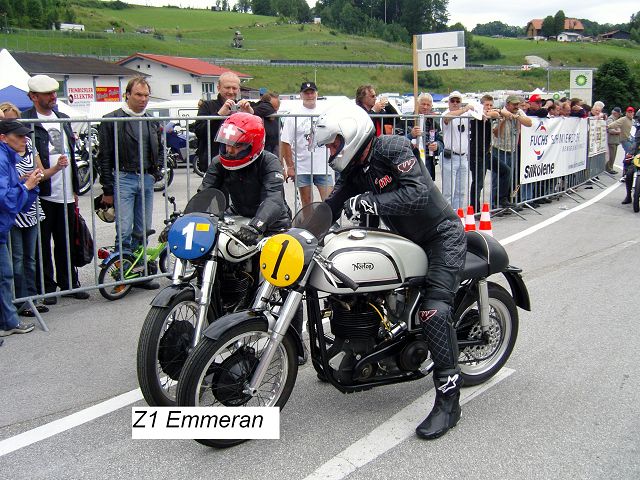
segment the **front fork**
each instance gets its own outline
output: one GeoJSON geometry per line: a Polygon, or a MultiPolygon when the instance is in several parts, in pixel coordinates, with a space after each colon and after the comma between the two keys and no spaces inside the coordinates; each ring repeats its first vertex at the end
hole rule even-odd
{"type": "Polygon", "coordinates": [[[489,316],[490,310],[488,286],[487,278],[483,278],[477,281],[478,298],[478,302],[480,321],[480,325],[482,333],[484,338],[486,337],[489,331],[490,325],[490,320],[489,316]]]}
{"type": "Polygon", "coordinates": [[[195,298],[198,303],[198,317],[196,325],[195,333],[192,339],[192,348],[195,348],[202,334],[202,331],[205,324],[208,309],[211,298],[211,294],[216,276],[217,267],[218,263],[214,255],[213,259],[207,261],[204,268],[202,283],[201,289],[195,286],[195,298]]]}

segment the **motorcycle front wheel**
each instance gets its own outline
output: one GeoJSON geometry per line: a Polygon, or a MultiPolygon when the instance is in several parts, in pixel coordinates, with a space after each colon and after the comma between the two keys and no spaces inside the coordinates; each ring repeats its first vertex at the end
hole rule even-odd
{"type": "Polygon", "coordinates": [[[633,211],[637,214],[640,210],[640,174],[636,173],[634,176],[633,197],[632,201],[633,211]]]}
{"type": "Polygon", "coordinates": [[[489,331],[483,334],[480,323],[478,299],[470,298],[461,306],[462,312],[455,326],[460,349],[459,356],[459,363],[465,387],[481,384],[496,374],[506,363],[514,347],[518,332],[519,323],[517,307],[513,298],[504,288],[494,283],[489,282],[488,286],[489,294],[489,331]],[[484,339],[481,345],[477,345],[464,347],[463,341],[476,341],[484,339]]]}
{"type": "MultiPolygon", "coordinates": [[[[143,325],[140,335],[137,354],[137,372],[139,384],[145,399],[150,406],[175,406],[179,376],[191,348],[197,322],[199,306],[195,299],[193,290],[189,289],[178,294],[168,306],[164,307],[153,306],[149,311],[143,325]]],[[[207,318],[205,328],[209,325],[211,318],[207,318]]]]}
{"type": "MultiPolygon", "coordinates": [[[[177,404],[181,406],[220,407],[284,407],[294,387],[298,369],[296,345],[290,336],[285,336],[276,351],[256,395],[252,396],[243,392],[254,372],[269,342],[269,334],[261,322],[248,322],[231,328],[216,341],[203,337],[189,356],[182,370],[178,384],[177,404]]],[[[246,439],[196,439],[198,443],[216,448],[226,448],[242,443],[246,439]]]]}

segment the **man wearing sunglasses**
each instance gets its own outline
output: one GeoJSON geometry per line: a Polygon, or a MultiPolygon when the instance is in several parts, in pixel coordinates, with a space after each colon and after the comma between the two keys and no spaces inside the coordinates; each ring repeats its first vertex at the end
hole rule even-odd
{"type": "Polygon", "coordinates": [[[442,192],[445,198],[455,210],[459,208],[465,208],[467,204],[466,200],[468,188],[469,172],[469,163],[468,154],[469,148],[470,118],[469,111],[474,109],[471,105],[462,106],[462,96],[460,92],[452,91],[448,99],[448,109],[443,114],[443,131],[444,149],[442,165],[442,192]]]}

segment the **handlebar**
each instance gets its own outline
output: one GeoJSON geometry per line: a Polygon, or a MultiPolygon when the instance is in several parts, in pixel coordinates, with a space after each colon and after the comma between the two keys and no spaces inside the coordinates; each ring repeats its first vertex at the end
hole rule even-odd
{"type": "Polygon", "coordinates": [[[337,278],[344,284],[349,288],[354,291],[356,291],[359,285],[344,273],[337,269],[335,267],[332,262],[326,261],[325,265],[327,269],[331,274],[337,278]]]}

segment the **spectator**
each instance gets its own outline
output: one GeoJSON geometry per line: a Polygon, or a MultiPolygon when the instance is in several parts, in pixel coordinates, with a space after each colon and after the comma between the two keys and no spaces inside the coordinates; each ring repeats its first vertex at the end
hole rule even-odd
{"type": "Polygon", "coordinates": [[[442,193],[454,210],[466,207],[469,171],[469,162],[468,158],[470,126],[468,112],[474,108],[470,105],[461,106],[462,96],[460,92],[452,91],[448,99],[448,108],[443,114],[443,121],[444,157],[442,161],[442,193]]]}
{"type": "MultiPolygon", "coordinates": [[[[70,123],[61,123],[57,122],[47,123],[33,122],[35,143],[34,148],[38,153],[45,170],[56,166],[66,155],[71,168],[63,168],[63,175],[56,175],[40,184],[40,201],[45,218],[41,225],[41,241],[42,263],[44,275],[44,293],[54,293],[58,287],[62,290],[80,288],[77,269],[70,264],[68,253],[74,240],[68,237],[66,231],[72,234],[75,230],[75,207],[77,203],[79,187],[75,154],[75,138],[70,123]],[[60,135],[58,145],[51,145],[52,138],[50,131],[60,135]],[[52,258],[51,251],[51,239],[54,243],[54,253],[52,258]],[[55,261],[55,279],[52,259],[55,261]],[[64,152],[63,156],[56,152],[64,152]]],[[[36,75],[28,80],[29,96],[34,106],[23,113],[24,118],[43,120],[55,120],[69,117],[55,109],[57,102],[57,92],[60,84],[54,79],[45,75],[36,75]]],[[[89,299],[88,292],[74,292],[63,296],[79,299],[89,299]]],[[[48,305],[57,304],[57,296],[45,298],[44,303],[48,305]]]]}
{"type": "Polygon", "coordinates": [[[16,308],[12,301],[12,293],[13,275],[12,264],[7,245],[10,230],[14,223],[17,213],[27,211],[36,199],[38,192],[38,185],[42,178],[42,171],[37,168],[32,171],[24,181],[19,178],[19,174],[15,166],[21,159],[15,150],[24,150],[26,146],[26,136],[32,132],[29,128],[13,120],[0,120],[0,337],[31,332],[34,328],[34,324],[22,322],[18,318],[16,308]]]}
{"type": "MultiPolygon", "coordinates": [[[[37,295],[36,280],[36,251],[38,216],[40,222],[45,218],[38,198],[26,212],[17,213],[15,223],[10,232],[15,294],[15,298],[20,298],[37,295]]],[[[55,166],[45,170],[42,165],[38,153],[33,149],[31,139],[28,135],[23,150],[21,143],[14,149],[21,157],[21,161],[15,165],[22,180],[25,180],[35,168],[39,168],[43,173],[42,180],[48,180],[54,175],[68,166],[68,160],[66,156],[60,158],[55,166]]],[[[19,109],[9,102],[0,104],[0,109],[6,119],[16,119],[21,117],[19,109]]],[[[23,308],[18,315],[34,318],[35,314],[30,308],[23,308]]],[[[41,313],[45,313],[49,310],[45,305],[37,304],[36,309],[41,313]]]]}
{"type": "Polygon", "coordinates": [[[547,109],[542,107],[542,99],[539,94],[535,94],[529,97],[529,107],[526,112],[528,116],[536,117],[541,118],[546,118],[550,115],[547,109]]]}
{"type": "MultiPolygon", "coordinates": [[[[493,147],[493,155],[498,157],[498,161],[506,163],[511,170],[512,175],[511,190],[507,196],[511,198],[514,193],[513,187],[519,183],[519,151],[520,129],[520,125],[530,126],[533,124],[532,120],[518,107],[521,100],[517,95],[508,95],[505,105],[500,112],[502,118],[499,123],[497,128],[494,132],[493,147]]],[[[492,178],[493,185],[497,182],[497,174],[493,171],[492,178]]],[[[506,195],[500,194],[500,198],[506,195]]]]}
{"type": "Polygon", "coordinates": [[[608,127],[609,130],[614,129],[620,129],[620,143],[622,146],[625,154],[630,153],[633,147],[634,142],[631,136],[631,129],[633,125],[633,120],[635,111],[633,107],[629,106],[626,110],[625,115],[611,123],[608,127]]]}
{"type": "Polygon", "coordinates": [[[278,94],[273,92],[268,92],[263,95],[259,101],[252,105],[254,114],[263,119],[264,126],[266,134],[265,149],[269,152],[279,156],[280,119],[275,116],[280,107],[280,100],[278,94]]]}
{"type": "Polygon", "coordinates": [[[582,118],[587,118],[588,114],[583,107],[583,103],[584,103],[581,99],[577,98],[573,98],[569,100],[571,112],[568,116],[582,118]]]}
{"type": "MultiPolygon", "coordinates": [[[[241,111],[253,114],[253,110],[249,101],[244,99],[238,100],[240,93],[240,78],[234,73],[229,71],[220,75],[217,85],[218,93],[216,99],[204,101],[198,109],[197,116],[228,116],[237,111],[241,111]]],[[[219,153],[219,144],[215,142],[217,132],[224,119],[215,119],[213,120],[199,120],[195,122],[194,129],[198,142],[197,153],[198,157],[199,167],[202,172],[206,171],[211,160],[214,157],[219,153]]]]}
{"type": "Polygon", "coordinates": [[[627,204],[631,203],[631,194],[633,186],[633,181],[636,168],[633,162],[633,156],[640,154],[640,109],[635,117],[635,135],[632,140],[632,144],[628,151],[629,157],[624,160],[625,168],[623,172],[623,179],[626,185],[626,198],[620,203],[627,204]]]}
{"type": "Polygon", "coordinates": [[[600,101],[596,101],[590,110],[589,116],[592,118],[606,120],[607,116],[603,113],[603,109],[605,105],[604,103],[600,101]]]}
{"type": "Polygon", "coordinates": [[[572,110],[571,103],[569,100],[565,100],[560,102],[559,113],[559,115],[563,117],[567,117],[571,116],[572,110]]]}
{"type": "Polygon", "coordinates": [[[621,142],[620,136],[621,130],[619,126],[611,128],[612,123],[618,120],[621,116],[621,110],[619,106],[612,109],[611,114],[607,120],[607,129],[608,159],[605,167],[605,171],[610,174],[616,174],[617,172],[613,168],[616,159],[618,148],[621,142]]]}
{"type": "MultiPolygon", "coordinates": [[[[388,99],[384,97],[377,99],[376,91],[372,85],[362,85],[357,88],[355,102],[370,115],[387,114],[395,114],[397,113],[389,103],[388,99]]],[[[381,117],[376,117],[372,118],[376,131],[376,136],[393,133],[393,123],[388,121],[386,125],[384,125],[385,119],[381,117]]]]}
{"type": "Polygon", "coordinates": [[[426,149],[424,161],[425,165],[431,177],[435,182],[435,167],[438,162],[438,158],[444,147],[439,122],[433,117],[439,114],[432,110],[433,104],[433,97],[428,93],[423,93],[418,96],[417,102],[418,106],[417,115],[424,115],[423,119],[419,118],[414,121],[410,121],[407,125],[408,131],[407,137],[412,141],[412,149],[417,159],[420,159],[419,140],[421,136],[426,149]],[[421,129],[420,122],[424,121],[424,127],[421,129]]]}
{"type": "Polygon", "coordinates": [[[480,100],[483,107],[483,116],[481,120],[474,119],[470,120],[470,168],[472,179],[470,194],[470,203],[476,211],[480,211],[480,191],[483,190],[486,172],[490,169],[498,174],[499,184],[493,186],[492,203],[498,203],[500,207],[509,208],[513,207],[508,197],[511,172],[510,167],[505,163],[500,161],[498,157],[491,154],[492,131],[493,121],[500,118],[499,110],[493,108],[493,97],[485,94],[480,100]]]}
{"type": "Polygon", "coordinates": [[[560,103],[556,101],[547,104],[548,118],[552,118],[560,116],[559,111],[560,107],[560,103]]]}
{"type": "MultiPolygon", "coordinates": [[[[153,199],[153,188],[161,162],[160,153],[162,146],[160,135],[160,127],[156,121],[103,121],[99,128],[99,145],[98,163],[100,167],[100,179],[103,189],[102,203],[106,206],[114,205],[116,212],[116,248],[122,247],[122,251],[133,251],[144,242],[145,237],[152,227],[153,199]],[[118,145],[114,144],[117,137],[118,145]]],[[[150,93],[150,86],[144,77],[135,77],[128,82],[125,92],[125,104],[120,108],[104,116],[105,119],[136,118],[151,118],[146,111],[150,93]]],[[[160,288],[157,281],[134,284],[139,288],[152,289],[160,288]]],[[[151,266],[153,274],[155,269],[151,266]]]]}
{"type": "Polygon", "coordinates": [[[312,203],[312,185],[316,186],[323,201],[331,192],[333,187],[333,178],[328,169],[326,148],[308,144],[312,131],[312,126],[316,120],[313,116],[321,113],[317,106],[318,91],[315,82],[303,82],[300,89],[302,101],[302,107],[294,113],[301,116],[289,117],[285,119],[281,137],[281,151],[285,164],[285,180],[294,179],[298,188],[302,207],[312,203]]]}

